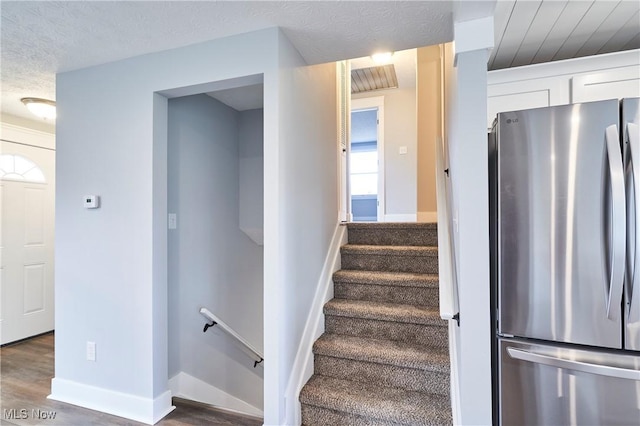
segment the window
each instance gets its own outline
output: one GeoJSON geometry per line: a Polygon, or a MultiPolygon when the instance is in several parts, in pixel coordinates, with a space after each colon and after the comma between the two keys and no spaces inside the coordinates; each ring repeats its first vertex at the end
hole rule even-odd
{"type": "Polygon", "coordinates": [[[40,168],[32,161],[20,155],[6,154],[2,154],[0,157],[0,179],[5,180],[22,181],[34,183],[45,183],[46,181],[44,174],[40,168]]]}
{"type": "Polygon", "coordinates": [[[377,151],[369,151],[359,152],[351,152],[350,164],[351,186],[351,195],[366,195],[377,194],[378,182],[378,155],[377,151]]]}

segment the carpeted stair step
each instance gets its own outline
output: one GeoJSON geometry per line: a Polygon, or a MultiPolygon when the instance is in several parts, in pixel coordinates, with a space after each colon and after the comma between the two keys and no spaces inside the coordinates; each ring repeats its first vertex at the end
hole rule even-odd
{"type": "Polygon", "coordinates": [[[376,384],[350,381],[318,375],[314,375],[303,388],[300,395],[302,406],[302,423],[309,426],[316,425],[414,425],[438,425],[451,424],[450,400],[448,396],[406,390],[398,388],[382,387],[376,384]]]}
{"type": "Polygon", "coordinates": [[[389,245],[412,246],[437,246],[437,223],[348,223],[348,238],[349,244],[366,245],[389,245]]]}
{"type": "Polygon", "coordinates": [[[314,372],[321,375],[350,380],[377,384],[381,386],[403,388],[409,390],[420,391],[443,395],[450,395],[449,359],[448,350],[444,348],[432,348],[412,343],[363,338],[325,333],[314,345],[314,372]]]}
{"type": "Polygon", "coordinates": [[[448,347],[448,334],[445,321],[440,318],[438,310],[430,307],[377,302],[340,299],[334,299],[324,305],[325,323],[325,331],[330,333],[417,343],[433,347],[448,347]]]}
{"type": "Polygon", "coordinates": [[[341,299],[363,300],[439,307],[439,285],[438,276],[433,274],[395,273],[375,271],[343,270],[338,271],[333,275],[334,289],[334,297],[341,299]]]}
{"type": "Polygon", "coordinates": [[[348,244],[341,247],[341,261],[342,269],[346,269],[370,271],[403,272],[429,274],[438,274],[438,252],[437,247],[407,246],[389,246],[367,245],[356,245],[348,244]]]}

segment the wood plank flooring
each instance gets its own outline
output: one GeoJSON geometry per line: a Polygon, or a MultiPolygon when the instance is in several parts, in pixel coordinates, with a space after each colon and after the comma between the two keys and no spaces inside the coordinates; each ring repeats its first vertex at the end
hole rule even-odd
{"type": "MultiPolygon", "coordinates": [[[[47,399],[50,392],[51,380],[54,374],[54,334],[50,333],[12,345],[6,346],[0,349],[0,426],[43,425],[76,426],[101,425],[128,426],[144,426],[141,423],[64,403],[47,399]],[[56,417],[50,418],[54,412],[56,417]]],[[[183,403],[174,400],[175,410],[156,425],[161,426],[208,425],[227,425],[258,426],[263,424],[259,419],[234,414],[214,409],[210,407],[183,403]]]]}

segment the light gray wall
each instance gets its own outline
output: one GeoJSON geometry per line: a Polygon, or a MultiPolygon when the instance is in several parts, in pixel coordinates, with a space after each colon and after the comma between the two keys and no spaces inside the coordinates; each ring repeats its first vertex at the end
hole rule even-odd
{"type": "Polygon", "coordinates": [[[352,99],[359,99],[374,96],[384,96],[384,148],[385,196],[385,214],[407,214],[416,215],[417,211],[417,138],[416,93],[415,87],[405,89],[401,88],[353,95],[352,99]],[[399,155],[399,149],[402,145],[407,147],[407,154],[399,155]]]}
{"type": "MultiPolygon", "coordinates": [[[[253,369],[253,360],[242,352],[230,337],[214,328],[203,334],[204,319],[198,312],[200,307],[205,307],[218,316],[255,347],[262,350],[263,336],[262,312],[263,270],[263,249],[249,239],[239,228],[239,179],[241,114],[205,94],[169,100],[168,145],[168,210],[178,216],[178,229],[169,231],[169,355],[170,377],[182,371],[216,387],[261,409],[263,392],[262,367],[253,369]]],[[[257,183],[261,186],[262,175],[257,183]]]]}
{"type": "Polygon", "coordinates": [[[492,424],[491,387],[491,342],[494,337],[490,322],[489,241],[488,192],[488,157],[486,127],[487,95],[487,75],[486,66],[493,40],[493,18],[455,23],[456,34],[455,59],[447,53],[445,69],[450,70],[450,74],[446,76],[448,108],[446,119],[447,140],[452,190],[452,223],[456,224],[453,229],[459,302],[460,326],[454,325],[451,341],[457,352],[456,367],[458,375],[453,391],[458,390],[460,411],[457,423],[464,425],[492,424]]]}
{"type": "MultiPolygon", "coordinates": [[[[67,387],[66,399],[87,404],[93,401],[99,406],[102,391],[117,392],[122,403],[104,408],[125,416],[125,407],[143,404],[154,407],[168,391],[167,256],[167,190],[167,98],[160,94],[179,87],[192,93],[203,93],[209,83],[245,76],[261,75],[274,88],[265,93],[265,108],[277,111],[280,102],[277,88],[279,30],[273,28],[61,74],[57,75],[57,103],[60,115],[57,121],[56,284],[56,382],[67,387]],[[83,209],[81,201],[85,194],[101,195],[101,208],[94,210],[83,209]],[[85,361],[86,341],[97,343],[97,362],[85,361]],[[92,99],[93,107],[87,108],[87,99],[92,99]]],[[[274,150],[279,144],[276,124],[265,131],[265,146],[274,150]]],[[[270,277],[270,285],[278,285],[278,278],[270,277]]],[[[271,257],[280,257],[273,245],[271,257]]]]}
{"type": "Polygon", "coordinates": [[[258,243],[263,240],[264,182],[263,176],[264,172],[263,131],[263,108],[239,112],[239,175],[240,183],[239,204],[240,228],[258,243]]]}
{"type": "MultiPolygon", "coordinates": [[[[284,396],[293,361],[333,231],[338,223],[336,158],[335,63],[309,67],[279,29],[272,28],[57,75],[57,149],[56,254],[56,359],[54,383],[70,385],[66,400],[97,407],[121,415],[129,415],[125,408],[144,405],[146,412],[164,413],[168,388],[167,239],[167,98],[219,90],[213,83],[260,75],[264,84],[264,317],[264,398],[265,424],[282,424],[284,416],[284,396]],[[102,208],[91,211],[82,208],[84,194],[101,195],[102,208]],[[97,362],[85,361],[86,340],[97,342],[97,362]],[[103,406],[102,391],[116,392],[120,402],[103,406]],[[87,99],[92,99],[93,107],[87,108],[87,99]]],[[[144,414],[146,422],[154,416],[144,414]]]]}

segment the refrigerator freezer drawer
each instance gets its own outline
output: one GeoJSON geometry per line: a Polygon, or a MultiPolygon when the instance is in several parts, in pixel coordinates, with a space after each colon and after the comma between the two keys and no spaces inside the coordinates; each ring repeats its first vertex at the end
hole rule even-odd
{"type": "Polygon", "coordinates": [[[500,424],[505,426],[518,425],[640,425],[640,354],[631,355],[593,350],[572,349],[564,346],[533,344],[513,339],[500,339],[499,348],[500,377],[499,402],[500,424]]]}

